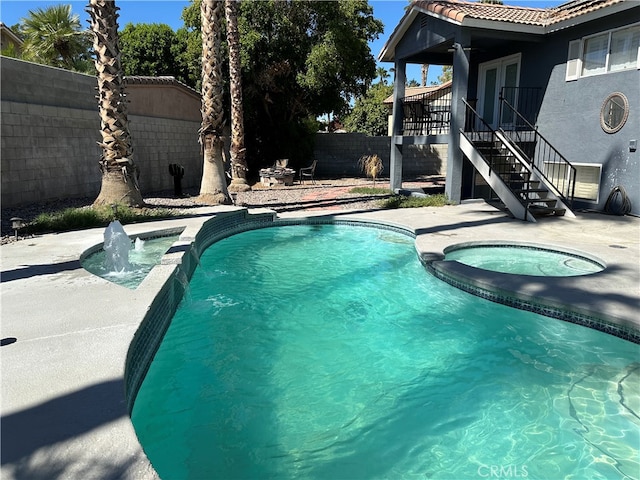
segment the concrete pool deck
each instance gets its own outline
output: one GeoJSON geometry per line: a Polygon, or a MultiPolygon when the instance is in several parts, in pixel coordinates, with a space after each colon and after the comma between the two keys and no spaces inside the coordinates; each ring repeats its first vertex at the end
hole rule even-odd
{"type": "MultiPolygon", "coordinates": [[[[63,478],[74,479],[145,479],[157,478],[138,443],[127,414],[123,381],[125,359],[131,339],[161,285],[159,276],[150,275],[137,290],[130,290],[94,276],[80,267],[79,258],[84,251],[102,242],[104,229],[46,235],[0,246],[1,266],[1,376],[1,475],[3,479],[63,478]]],[[[341,219],[361,219],[394,224],[416,230],[416,247],[423,256],[439,255],[449,245],[482,240],[536,243],[584,252],[603,261],[608,267],[602,272],[594,275],[564,279],[529,279],[520,286],[530,295],[548,298],[602,313],[618,322],[640,328],[640,218],[618,217],[595,213],[581,213],[575,218],[547,218],[535,224],[515,220],[484,202],[473,202],[455,206],[433,208],[363,211],[304,211],[281,213],[278,218],[289,219],[327,215],[341,219]]],[[[124,226],[130,236],[156,230],[179,227],[196,229],[213,214],[237,209],[232,206],[191,210],[192,217],[124,226]]],[[[501,282],[501,277],[487,277],[482,280],[501,282]]]]}

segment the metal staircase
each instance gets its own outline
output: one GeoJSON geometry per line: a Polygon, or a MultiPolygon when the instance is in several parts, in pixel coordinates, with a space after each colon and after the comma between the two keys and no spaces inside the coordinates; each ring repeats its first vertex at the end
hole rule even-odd
{"type": "Polygon", "coordinates": [[[503,129],[493,130],[465,100],[467,110],[467,127],[460,132],[460,148],[479,173],[514,217],[535,223],[537,217],[553,215],[575,217],[570,207],[575,180],[575,168],[553,148],[553,155],[548,154],[548,144],[529,123],[527,130],[515,129],[508,131],[503,129]]]}

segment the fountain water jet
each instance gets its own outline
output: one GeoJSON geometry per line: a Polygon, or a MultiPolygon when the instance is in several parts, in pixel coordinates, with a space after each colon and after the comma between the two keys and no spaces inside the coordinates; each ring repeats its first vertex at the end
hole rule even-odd
{"type": "Polygon", "coordinates": [[[144,249],[144,247],[145,241],[139,237],[138,236],[135,240],[134,245],[134,250],[137,251],[143,251],[144,249]]]}
{"type": "Polygon", "coordinates": [[[132,247],[131,241],[120,222],[116,220],[109,224],[104,233],[104,244],[103,248],[105,252],[105,267],[108,272],[123,272],[131,270],[131,265],[129,261],[129,252],[132,247]]]}

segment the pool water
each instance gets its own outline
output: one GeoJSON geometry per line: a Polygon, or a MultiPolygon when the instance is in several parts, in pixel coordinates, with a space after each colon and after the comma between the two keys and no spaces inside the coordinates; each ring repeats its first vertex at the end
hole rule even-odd
{"type": "Polygon", "coordinates": [[[484,245],[480,246],[473,246],[450,250],[446,252],[446,261],[455,260],[461,263],[486,270],[504,273],[538,276],[574,276],[591,274],[603,270],[603,266],[596,262],[580,256],[553,250],[512,245],[499,245],[493,246],[484,245]]]}
{"type": "Polygon", "coordinates": [[[317,479],[427,478],[432,479],[488,478],[492,471],[513,478],[633,478],[639,470],[640,408],[638,345],[587,328],[492,303],[465,293],[429,275],[418,261],[412,239],[392,231],[346,226],[287,226],[250,231],[224,239],[205,250],[191,281],[190,291],[179,307],[143,383],[133,407],[132,420],[141,444],[161,479],[241,478],[258,479],[312,478],[317,479]]]}
{"type": "Polygon", "coordinates": [[[173,235],[151,238],[146,240],[138,239],[132,242],[132,248],[129,252],[129,260],[131,264],[131,270],[119,272],[111,271],[105,267],[105,250],[100,250],[93,253],[82,261],[82,267],[95,275],[99,276],[119,285],[132,289],[137,288],[154,266],[158,264],[163,256],[174,242],[178,240],[179,235],[173,235]]]}

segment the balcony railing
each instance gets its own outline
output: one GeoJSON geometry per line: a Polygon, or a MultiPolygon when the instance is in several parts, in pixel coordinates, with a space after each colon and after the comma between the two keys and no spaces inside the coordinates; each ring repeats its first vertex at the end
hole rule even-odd
{"type": "Polygon", "coordinates": [[[450,131],[451,109],[451,87],[416,95],[409,96],[402,99],[403,112],[404,114],[401,135],[408,136],[419,136],[443,134],[448,134],[450,131]]]}

